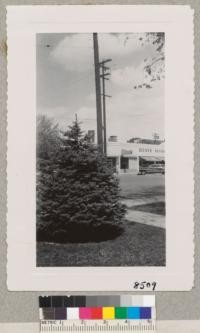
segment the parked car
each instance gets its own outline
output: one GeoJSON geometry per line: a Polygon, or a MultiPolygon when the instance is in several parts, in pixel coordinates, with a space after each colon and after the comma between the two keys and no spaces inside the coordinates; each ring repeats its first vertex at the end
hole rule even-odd
{"type": "Polygon", "coordinates": [[[161,164],[152,164],[146,167],[140,167],[139,173],[137,174],[142,175],[149,174],[158,173],[165,174],[165,165],[161,164]]]}

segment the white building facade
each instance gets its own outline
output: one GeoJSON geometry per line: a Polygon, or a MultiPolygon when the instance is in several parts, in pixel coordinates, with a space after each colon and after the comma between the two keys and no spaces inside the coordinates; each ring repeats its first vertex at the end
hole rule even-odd
{"type": "Polygon", "coordinates": [[[132,143],[108,142],[107,145],[107,155],[113,165],[118,173],[129,173],[138,174],[141,166],[160,163],[165,164],[165,155],[164,142],[160,143],[161,144],[155,143],[156,144],[132,143]]]}

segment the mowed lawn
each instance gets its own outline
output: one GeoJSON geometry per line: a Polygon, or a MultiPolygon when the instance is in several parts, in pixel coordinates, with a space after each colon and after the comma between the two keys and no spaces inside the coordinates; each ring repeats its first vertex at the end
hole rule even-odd
{"type": "MultiPolygon", "coordinates": [[[[166,262],[165,255],[165,229],[132,222],[124,220],[124,232],[116,239],[98,243],[57,244],[40,242],[37,245],[37,266],[47,267],[80,266],[164,266],[166,262]]],[[[121,197],[134,200],[135,199],[156,198],[158,201],[160,196],[163,200],[165,192],[164,185],[164,176],[160,175],[132,176],[134,175],[120,175],[121,197]]],[[[149,206],[149,213],[152,209],[152,206],[149,206]]],[[[146,209],[148,210],[148,204],[146,209]]]]}
{"type": "Polygon", "coordinates": [[[156,202],[159,197],[163,199],[165,196],[165,176],[160,174],[141,175],[121,174],[119,180],[120,178],[121,196],[124,198],[131,199],[135,200],[140,199],[147,199],[151,198],[153,202],[154,198],[156,198],[156,202]]]}
{"type": "Polygon", "coordinates": [[[153,203],[140,205],[137,205],[132,208],[129,209],[134,210],[135,210],[143,212],[151,213],[159,215],[165,216],[165,203],[163,202],[157,202],[153,203]]]}
{"type": "Polygon", "coordinates": [[[125,230],[123,234],[114,240],[97,243],[62,244],[44,243],[37,243],[37,266],[165,266],[165,233],[164,229],[143,225],[144,224],[126,222],[125,226],[125,230]]]}

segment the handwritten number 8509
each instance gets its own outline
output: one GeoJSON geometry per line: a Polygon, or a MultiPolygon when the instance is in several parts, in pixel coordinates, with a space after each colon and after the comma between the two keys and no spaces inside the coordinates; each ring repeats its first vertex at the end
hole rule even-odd
{"type": "Polygon", "coordinates": [[[157,283],[155,282],[151,282],[143,281],[141,282],[134,282],[133,288],[136,289],[141,289],[139,290],[148,289],[152,289],[154,291],[156,288],[157,283]]]}

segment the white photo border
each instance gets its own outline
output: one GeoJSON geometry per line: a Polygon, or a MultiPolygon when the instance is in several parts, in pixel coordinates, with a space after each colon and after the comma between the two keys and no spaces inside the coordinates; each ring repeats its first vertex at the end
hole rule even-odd
{"type": "Polygon", "coordinates": [[[188,6],[117,5],[91,6],[7,6],[8,61],[8,137],[7,168],[8,186],[7,241],[8,245],[7,284],[9,290],[18,291],[32,290],[45,291],[134,291],[133,286],[135,281],[157,281],[157,291],[190,290],[193,286],[194,245],[193,240],[193,214],[194,198],[193,189],[194,185],[193,174],[193,149],[194,135],[193,131],[194,95],[193,23],[193,10],[188,6]],[[166,56],[165,111],[165,128],[166,144],[165,148],[166,168],[166,267],[36,267],[36,153],[36,33],[77,32],[160,32],[165,32],[166,40],[165,52],[166,56]]]}

